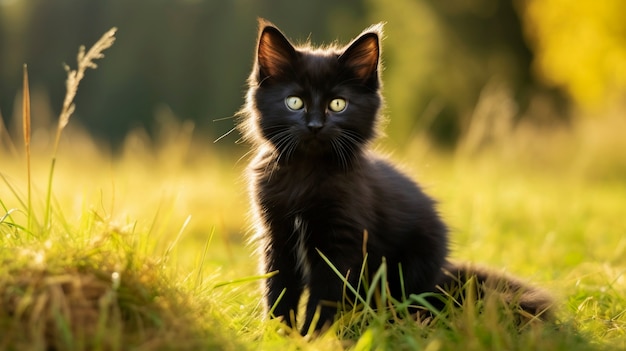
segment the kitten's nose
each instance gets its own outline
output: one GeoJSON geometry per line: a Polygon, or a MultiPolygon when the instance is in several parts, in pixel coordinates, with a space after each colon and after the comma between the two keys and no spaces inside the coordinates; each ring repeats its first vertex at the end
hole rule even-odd
{"type": "Polygon", "coordinates": [[[309,115],[309,119],[307,125],[308,129],[313,133],[317,133],[324,125],[323,116],[317,113],[313,113],[309,115]]]}
{"type": "Polygon", "coordinates": [[[307,126],[310,131],[314,133],[316,133],[323,127],[323,123],[321,121],[317,120],[312,120],[308,122],[307,126]]]}

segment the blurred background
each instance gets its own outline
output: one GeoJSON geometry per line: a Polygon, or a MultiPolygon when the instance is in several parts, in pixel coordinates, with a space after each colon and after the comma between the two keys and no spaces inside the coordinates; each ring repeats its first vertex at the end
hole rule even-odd
{"type": "MultiPolygon", "coordinates": [[[[215,285],[209,296],[221,296],[214,305],[229,318],[224,322],[238,331],[253,330],[260,322],[258,278],[246,278],[257,274],[252,237],[244,235],[252,229],[244,175],[250,147],[239,142],[234,116],[242,105],[257,38],[257,17],[263,17],[276,24],[294,43],[346,43],[373,23],[384,22],[383,61],[385,136],[375,144],[438,201],[438,209],[451,229],[451,258],[509,269],[560,296],[584,334],[595,335],[593,344],[618,345],[626,334],[623,292],[626,281],[626,0],[24,0],[0,0],[0,225],[6,277],[18,255],[39,267],[42,261],[83,266],[83,257],[100,256],[102,243],[119,253],[103,261],[128,266],[146,253],[170,268],[179,282],[193,287],[194,295],[204,294],[204,282],[254,281],[250,284],[215,285]],[[117,26],[116,41],[97,62],[97,70],[88,69],[74,99],[76,108],[56,148],[55,131],[65,93],[66,65],[76,70],[76,55],[81,44],[89,48],[111,28],[117,26]],[[32,124],[29,150],[22,126],[23,65],[28,64],[32,124]]],[[[245,340],[270,340],[263,334],[242,332],[245,340]]]]}
{"type": "MultiPolygon", "coordinates": [[[[29,70],[35,131],[53,130],[65,93],[63,64],[75,68],[77,47],[90,46],[109,28],[118,27],[116,43],[105,54],[96,71],[88,71],[76,98],[76,110],[71,125],[85,129],[101,145],[117,153],[131,130],[143,130],[150,139],[158,132],[160,119],[169,118],[194,124],[194,134],[206,137],[208,143],[232,129],[236,121],[232,117],[243,102],[246,78],[252,63],[257,33],[257,17],[264,17],[279,26],[294,42],[328,43],[337,40],[344,44],[374,22],[386,22],[383,49],[386,114],[391,117],[386,131],[395,146],[422,134],[435,144],[447,149],[477,148],[499,129],[511,129],[525,122],[543,128],[567,125],[580,118],[602,120],[609,111],[624,111],[626,87],[626,2],[619,0],[594,1],[540,0],[324,0],[312,1],[274,0],[120,0],[98,1],[70,0],[0,0],[0,110],[5,128],[19,131],[22,67],[25,62],[29,70]],[[478,115],[482,120],[479,128],[472,127],[478,115]]],[[[219,141],[218,147],[235,148],[237,132],[219,141]]]]}
{"type": "Polygon", "coordinates": [[[419,182],[438,202],[440,211],[454,232],[453,257],[503,267],[515,267],[515,272],[548,281],[571,274],[571,287],[578,287],[579,275],[599,277],[608,263],[616,267],[606,280],[615,282],[626,257],[626,137],[626,2],[622,0],[324,0],[310,1],[276,0],[0,0],[0,215],[15,209],[18,223],[31,211],[39,220],[46,211],[46,193],[54,198],[53,212],[64,233],[69,227],[89,225],[92,213],[114,233],[147,233],[156,252],[166,252],[184,231],[175,252],[184,271],[203,267],[203,251],[211,242],[210,259],[230,279],[255,274],[255,262],[245,241],[251,226],[244,171],[250,147],[239,142],[234,115],[242,105],[256,45],[258,16],[274,22],[296,43],[347,43],[372,23],[386,22],[383,47],[386,135],[374,145],[419,182]],[[90,47],[111,27],[118,27],[115,44],[104,52],[96,70],[88,69],[77,91],[75,111],[61,137],[57,154],[53,153],[56,125],[65,94],[66,64],[75,70],[79,45],[90,47]],[[32,118],[31,133],[32,179],[26,176],[25,149],[22,127],[22,65],[28,64],[32,118]],[[32,185],[34,211],[24,200],[32,185]]]}

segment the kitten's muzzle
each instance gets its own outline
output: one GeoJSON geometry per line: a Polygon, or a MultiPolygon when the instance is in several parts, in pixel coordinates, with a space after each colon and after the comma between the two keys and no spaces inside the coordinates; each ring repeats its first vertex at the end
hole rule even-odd
{"type": "Polygon", "coordinates": [[[309,117],[309,119],[307,123],[307,127],[309,131],[315,134],[321,130],[324,126],[324,118],[318,114],[314,114],[309,117]]]}

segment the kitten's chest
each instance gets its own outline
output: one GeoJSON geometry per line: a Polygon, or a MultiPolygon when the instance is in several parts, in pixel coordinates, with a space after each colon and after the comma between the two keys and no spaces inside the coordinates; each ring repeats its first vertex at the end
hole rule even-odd
{"type": "Polygon", "coordinates": [[[267,174],[260,175],[257,182],[259,193],[259,199],[267,209],[287,211],[291,213],[298,212],[298,213],[315,208],[320,210],[326,208],[330,209],[338,205],[343,201],[347,200],[351,195],[354,184],[348,180],[349,175],[344,173],[336,172],[326,169],[321,165],[310,164],[310,167],[284,167],[267,174]]]}

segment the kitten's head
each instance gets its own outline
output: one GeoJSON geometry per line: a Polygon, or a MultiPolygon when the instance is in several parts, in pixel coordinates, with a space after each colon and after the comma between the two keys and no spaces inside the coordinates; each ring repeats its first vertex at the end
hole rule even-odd
{"type": "Polygon", "coordinates": [[[382,25],[376,25],[369,28],[345,47],[312,48],[308,46],[295,47],[275,26],[261,20],[256,60],[249,81],[247,104],[244,108],[246,119],[243,125],[246,136],[253,141],[271,145],[278,153],[280,162],[287,162],[311,156],[320,156],[337,161],[343,166],[349,166],[355,155],[363,150],[363,146],[375,137],[378,114],[382,101],[380,93],[380,40],[382,25]]]}

